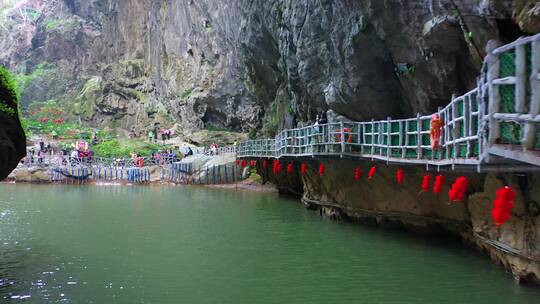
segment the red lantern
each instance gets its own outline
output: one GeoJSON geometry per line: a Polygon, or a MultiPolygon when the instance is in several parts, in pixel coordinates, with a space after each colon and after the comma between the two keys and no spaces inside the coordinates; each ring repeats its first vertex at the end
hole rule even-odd
{"type": "Polygon", "coordinates": [[[276,174],[278,173],[279,162],[278,160],[274,160],[273,163],[273,173],[276,174]]]}
{"type": "Polygon", "coordinates": [[[439,194],[442,190],[442,188],[444,185],[444,183],[445,179],[443,175],[437,175],[435,179],[433,190],[433,191],[435,194],[439,194]]]}
{"type": "Polygon", "coordinates": [[[505,187],[499,188],[496,192],[496,196],[493,202],[494,207],[491,212],[492,218],[496,226],[500,226],[510,219],[511,215],[511,211],[515,205],[514,199],[515,201],[516,194],[514,190],[510,187],[506,186],[505,187]]]}
{"type": "Polygon", "coordinates": [[[427,192],[429,189],[432,177],[432,175],[431,174],[427,174],[423,177],[421,186],[422,190],[421,192],[427,192]]]}
{"type": "Polygon", "coordinates": [[[325,166],[324,164],[320,164],[319,169],[319,175],[322,177],[325,173],[325,166]]]}
{"type": "Polygon", "coordinates": [[[354,179],[357,181],[361,179],[362,172],[360,167],[356,167],[354,171],[354,179]]]}
{"type": "Polygon", "coordinates": [[[254,167],[257,165],[257,161],[253,160],[251,162],[251,166],[254,167]]]}
{"type": "Polygon", "coordinates": [[[499,188],[496,192],[496,197],[507,201],[511,201],[511,202],[515,201],[516,194],[514,190],[510,187],[508,186],[504,186],[506,187],[499,188]]]}
{"type": "Polygon", "coordinates": [[[402,169],[398,169],[396,172],[396,180],[398,184],[402,185],[404,182],[404,171],[402,169]]]}
{"type": "Polygon", "coordinates": [[[492,218],[496,226],[500,226],[502,225],[510,219],[511,215],[510,211],[504,209],[500,209],[494,208],[491,212],[492,218]]]}
{"type": "Polygon", "coordinates": [[[469,186],[469,182],[467,178],[463,176],[459,177],[458,177],[454,183],[449,191],[449,197],[451,201],[456,202],[462,201],[465,199],[465,195],[467,190],[469,186]]]}
{"type": "Polygon", "coordinates": [[[287,173],[288,175],[293,173],[293,164],[291,163],[290,162],[287,166],[287,173]]]}
{"type": "Polygon", "coordinates": [[[306,175],[307,171],[307,165],[304,163],[302,163],[301,167],[301,171],[302,175],[306,175]]]}
{"type": "Polygon", "coordinates": [[[280,174],[282,173],[283,169],[283,167],[281,163],[278,163],[277,169],[277,173],[280,174]]]}
{"type": "Polygon", "coordinates": [[[497,209],[511,210],[513,209],[515,205],[514,201],[510,201],[499,198],[495,198],[495,199],[493,202],[494,208],[497,209]]]}
{"type": "Polygon", "coordinates": [[[241,162],[240,160],[236,160],[237,167],[238,166],[240,166],[241,162]]]}
{"type": "Polygon", "coordinates": [[[377,172],[377,168],[374,166],[373,165],[370,169],[370,171],[368,173],[368,179],[372,179],[376,173],[377,172]]]}
{"type": "Polygon", "coordinates": [[[268,165],[268,161],[267,160],[263,160],[263,165],[262,163],[263,169],[267,169],[268,165]]]}
{"type": "Polygon", "coordinates": [[[247,167],[248,165],[248,161],[247,160],[243,160],[242,163],[242,167],[247,167]]]}

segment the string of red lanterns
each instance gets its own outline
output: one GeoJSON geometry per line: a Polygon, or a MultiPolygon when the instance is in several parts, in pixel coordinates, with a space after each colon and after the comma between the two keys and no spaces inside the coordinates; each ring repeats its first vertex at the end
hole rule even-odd
{"type": "MultiPolygon", "coordinates": [[[[515,205],[516,192],[510,186],[505,186],[498,189],[493,203],[493,207],[491,211],[491,217],[496,226],[501,226],[511,218],[511,212],[515,205]]],[[[460,176],[453,183],[448,193],[450,200],[454,202],[464,201],[470,183],[466,176],[460,176]]],[[[433,192],[437,194],[441,193],[445,182],[445,177],[440,174],[435,177],[433,185],[433,192]]],[[[431,183],[433,176],[428,173],[423,176],[421,184],[421,192],[426,193],[430,188],[431,183]]],[[[284,165],[277,160],[273,160],[273,170],[274,174],[282,174],[284,165]]],[[[247,167],[249,163],[254,168],[257,164],[257,160],[251,160],[251,161],[236,159],[237,166],[247,167]]],[[[395,178],[398,184],[403,184],[405,176],[403,169],[397,169],[395,178]]],[[[361,180],[362,174],[362,170],[359,166],[354,169],[354,179],[357,181],[361,180]]],[[[376,166],[372,166],[368,173],[367,178],[372,179],[377,172],[376,166]]],[[[325,165],[321,163],[319,166],[319,174],[321,177],[325,175],[326,171],[325,165]]],[[[300,169],[302,176],[306,175],[308,168],[307,164],[302,163],[300,169]]],[[[288,175],[293,173],[294,169],[293,163],[288,163],[286,171],[288,175]]],[[[262,160],[262,166],[265,170],[268,166],[268,160],[262,160]]]]}

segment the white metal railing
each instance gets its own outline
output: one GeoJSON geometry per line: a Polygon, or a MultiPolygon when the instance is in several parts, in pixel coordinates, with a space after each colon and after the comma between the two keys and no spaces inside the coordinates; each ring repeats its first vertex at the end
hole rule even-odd
{"type": "Polygon", "coordinates": [[[213,150],[210,148],[204,148],[203,152],[199,154],[204,154],[208,156],[212,156],[230,153],[236,153],[236,146],[232,145],[230,146],[220,147],[213,150]]]}
{"type": "Polygon", "coordinates": [[[493,154],[516,160],[528,162],[540,166],[540,158],[535,158],[538,151],[534,149],[535,141],[539,139],[540,121],[540,34],[520,39],[513,43],[496,49],[487,56],[478,81],[477,88],[459,97],[453,97],[449,104],[436,112],[444,122],[439,150],[433,149],[430,142],[431,115],[422,116],[418,114],[415,118],[361,122],[340,122],[283,130],[273,139],[249,140],[238,144],[237,157],[270,157],[274,158],[287,157],[320,156],[350,156],[385,160],[395,162],[431,164],[436,165],[452,165],[457,164],[476,165],[489,160],[489,155],[493,154]],[[500,140],[499,127],[505,122],[517,123],[524,126],[521,142],[514,147],[513,152],[505,154],[494,150],[500,140]],[[515,84],[515,113],[505,113],[501,111],[498,85],[515,84]],[[503,78],[499,77],[499,55],[516,50],[516,75],[503,78]],[[530,57],[530,74],[527,79],[526,59],[530,57]],[[515,150],[524,151],[525,155],[515,155],[515,150]],[[527,55],[526,50],[529,46],[531,54],[527,55]]]}

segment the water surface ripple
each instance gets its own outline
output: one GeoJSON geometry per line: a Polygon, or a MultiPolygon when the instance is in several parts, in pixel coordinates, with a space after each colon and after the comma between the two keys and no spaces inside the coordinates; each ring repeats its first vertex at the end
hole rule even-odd
{"type": "Polygon", "coordinates": [[[410,234],[326,220],[303,208],[298,202],[272,194],[239,192],[214,189],[173,187],[88,187],[17,185],[2,184],[0,188],[0,303],[271,303],[437,303],[441,304],[478,303],[540,303],[540,291],[515,285],[507,274],[484,257],[452,241],[414,236],[410,234]]]}

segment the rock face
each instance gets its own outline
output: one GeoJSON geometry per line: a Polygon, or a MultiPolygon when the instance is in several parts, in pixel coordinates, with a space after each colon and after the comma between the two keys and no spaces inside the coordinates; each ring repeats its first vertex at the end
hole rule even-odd
{"type": "Polygon", "coordinates": [[[538,2],[533,0],[468,1],[464,0],[359,1],[257,0],[222,1],[214,0],[20,0],[26,11],[7,8],[6,25],[0,32],[0,62],[18,70],[23,83],[23,103],[59,98],[71,110],[72,118],[94,126],[120,127],[142,135],[156,122],[188,134],[199,128],[216,127],[270,134],[281,128],[313,120],[316,113],[329,110],[352,119],[396,117],[434,110],[438,106],[446,104],[453,93],[462,93],[473,87],[483,55],[483,47],[489,39],[512,40],[521,35],[538,31],[538,2]]]}
{"type": "Polygon", "coordinates": [[[26,138],[18,117],[18,98],[16,93],[14,84],[7,70],[0,66],[0,181],[6,178],[19,162],[26,154],[26,138]]]}
{"type": "Polygon", "coordinates": [[[180,182],[183,180],[188,183],[201,184],[222,184],[233,183],[241,179],[242,173],[241,168],[236,166],[236,156],[232,153],[226,153],[214,157],[202,155],[197,155],[184,158],[180,163],[188,167],[191,174],[187,174],[182,178],[180,178],[180,182]]]}
{"type": "MultiPolygon", "coordinates": [[[[539,199],[540,174],[477,174],[473,172],[441,172],[446,178],[446,185],[438,196],[430,191],[421,194],[421,182],[426,169],[412,166],[402,168],[405,173],[405,182],[400,186],[396,181],[396,166],[386,166],[379,163],[357,162],[349,160],[333,160],[325,163],[326,173],[322,178],[318,171],[319,162],[307,161],[308,169],[307,174],[302,177],[295,174],[275,176],[269,170],[261,174],[279,185],[302,185],[302,200],[308,208],[317,210],[322,215],[337,219],[347,219],[372,224],[395,227],[428,233],[449,233],[457,235],[490,255],[492,259],[503,265],[520,281],[540,284],[540,205],[539,199]],[[491,220],[492,204],[496,190],[504,185],[508,185],[517,191],[516,205],[512,212],[511,220],[498,229],[491,220]],[[471,184],[467,199],[462,202],[450,202],[448,196],[449,186],[458,176],[467,176],[471,184]],[[363,173],[360,182],[353,179],[353,171],[359,165],[363,173]],[[371,180],[367,180],[366,174],[374,164],[377,168],[377,173],[371,180]]],[[[297,162],[294,172],[300,171],[297,162]]],[[[433,175],[440,174],[432,171],[433,175]]]]}
{"type": "Polygon", "coordinates": [[[0,110],[0,181],[7,177],[10,173],[17,165],[22,158],[26,155],[26,139],[18,118],[4,113],[0,110]]]}

